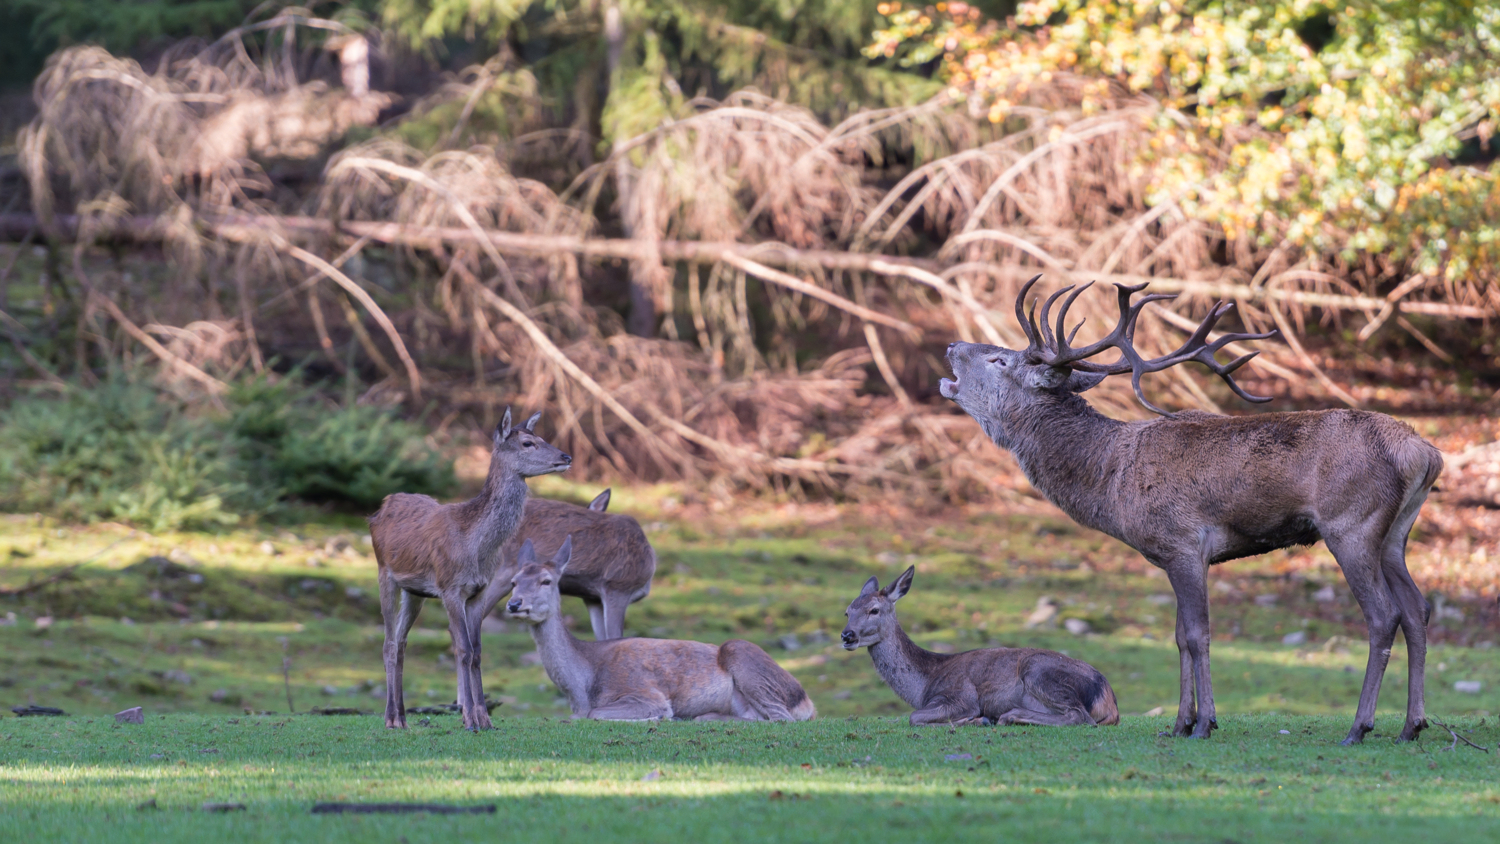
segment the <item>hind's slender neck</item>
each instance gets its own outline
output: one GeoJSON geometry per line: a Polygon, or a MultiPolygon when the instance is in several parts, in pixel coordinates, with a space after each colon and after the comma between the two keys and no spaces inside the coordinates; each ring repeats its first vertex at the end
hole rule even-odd
{"type": "Polygon", "coordinates": [[[529,490],[524,478],[513,468],[503,454],[495,454],[492,459],[483,489],[475,498],[463,505],[466,512],[469,538],[477,560],[483,563],[498,565],[500,548],[514,533],[521,520],[529,490]]]}
{"type": "Polygon", "coordinates": [[[591,708],[589,693],[594,681],[594,667],[584,653],[580,642],[566,629],[559,610],[554,610],[545,621],[531,625],[530,634],[537,647],[546,674],[569,700],[570,706],[575,716],[585,716],[591,708]]]}
{"type": "Polygon", "coordinates": [[[882,641],[867,648],[878,673],[896,694],[914,708],[920,708],[925,700],[927,687],[933,670],[947,657],[921,648],[912,641],[897,622],[892,625],[894,631],[882,635],[882,641]]]}

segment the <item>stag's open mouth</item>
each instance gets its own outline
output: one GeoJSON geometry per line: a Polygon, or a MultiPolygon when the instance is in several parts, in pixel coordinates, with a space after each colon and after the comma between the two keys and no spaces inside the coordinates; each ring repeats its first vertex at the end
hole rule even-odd
{"type": "Polygon", "coordinates": [[[956,400],[960,384],[960,380],[956,379],[941,378],[940,381],[940,393],[943,397],[956,400]]]}

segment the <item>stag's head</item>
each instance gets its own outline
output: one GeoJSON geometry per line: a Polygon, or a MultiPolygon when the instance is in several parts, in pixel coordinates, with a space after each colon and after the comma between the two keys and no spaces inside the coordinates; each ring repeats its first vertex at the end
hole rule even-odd
{"type": "Polygon", "coordinates": [[[847,623],[841,634],[841,645],[847,650],[872,646],[893,637],[898,625],[893,604],[908,592],[914,575],[914,567],[910,567],[882,590],[876,578],[872,576],[865,583],[859,595],[846,610],[847,623]]]}
{"type": "Polygon", "coordinates": [[[1039,320],[1035,299],[1027,312],[1024,299],[1041,276],[1037,275],[1024,284],[1015,303],[1016,315],[1030,342],[1025,350],[1012,350],[990,345],[959,342],[948,346],[947,359],[955,377],[940,381],[940,393],[956,402],[977,419],[995,418],[1002,402],[1026,395],[1079,393],[1091,388],[1110,375],[1130,373],[1137,397],[1147,409],[1166,414],[1145,398],[1141,385],[1141,376],[1192,360],[1204,364],[1221,377],[1239,397],[1256,403],[1271,400],[1246,394],[1230,375],[1258,353],[1253,352],[1222,365],[1214,357],[1227,343],[1268,338],[1276,334],[1225,334],[1209,342],[1208,338],[1218,320],[1233,308],[1233,303],[1217,303],[1195,331],[1176,351],[1154,359],[1141,358],[1133,346],[1136,322],[1145,304],[1175,297],[1165,294],[1149,294],[1132,304],[1131,297],[1147,285],[1116,285],[1120,315],[1116,328],[1099,341],[1079,348],[1071,345],[1083,322],[1066,331],[1066,319],[1069,308],[1092,283],[1075,288],[1071,285],[1056,291],[1041,304],[1039,320]],[[1114,348],[1121,354],[1113,363],[1099,363],[1088,359],[1114,348]],[[1056,317],[1055,330],[1050,313],[1053,303],[1066,295],[1056,317]]]}
{"type": "Polygon", "coordinates": [[[511,411],[507,407],[502,420],[493,433],[492,465],[505,465],[523,477],[529,477],[565,471],[571,466],[571,456],[548,443],[533,432],[542,412],[535,413],[519,427],[512,427],[511,411]]]}
{"type": "Polygon", "coordinates": [[[507,614],[531,624],[540,624],[559,611],[561,600],[559,582],[571,558],[572,546],[570,534],[549,562],[539,562],[530,539],[524,542],[518,554],[518,567],[512,581],[511,597],[506,606],[507,614]]]}

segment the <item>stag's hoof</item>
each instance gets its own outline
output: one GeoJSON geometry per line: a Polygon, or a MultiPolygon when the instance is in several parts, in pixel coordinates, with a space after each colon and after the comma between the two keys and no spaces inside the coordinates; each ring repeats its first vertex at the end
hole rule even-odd
{"type": "Polygon", "coordinates": [[[1343,746],[1351,746],[1361,744],[1365,735],[1374,729],[1373,723],[1365,725],[1356,723],[1351,729],[1345,739],[1339,743],[1343,746]]]}
{"type": "Polygon", "coordinates": [[[405,719],[394,719],[386,718],[386,727],[389,729],[406,729],[407,725],[405,719]]]}
{"type": "Polygon", "coordinates": [[[1416,722],[1408,722],[1404,727],[1397,740],[1399,742],[1409,742],[1417,740],[1422,730],[1428,726],[1427,720],[1423,719],[1416,722]]]}

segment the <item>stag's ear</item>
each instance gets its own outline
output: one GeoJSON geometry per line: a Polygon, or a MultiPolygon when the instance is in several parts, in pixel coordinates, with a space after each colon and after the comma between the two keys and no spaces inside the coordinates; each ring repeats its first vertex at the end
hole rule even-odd
{"type": "Polygon", "coordinates": [[[570,533],[565,539],[564,542],[554,556],[552,561],[560,575],[564,572],[571,559],[572,553],[572,538],[570,533]]]}
{"type": "Polygon", "coordinates": [[[895,602],[905,595],[909,590],[911,586],[914,573],[914,566],[912,566],[895,579],[884,591],[890,601],[895,602]]]}
{"type": "Polygon", "coordinates": [[[1064,367],[1055,367],[1044,365],[1034,365],[1028,368],[1027,376],[1027,384],[1034,389],[1052,391],[1062,386],[1069,381],[1072,369],[1064,367]]]}
{"type": "Polygon", "coordinates": [[[527,433],[534,433],[534,429],[536,424],[542,415],[542,411],[538,411],[526,420],[522,427],[527,433]]]}
{"type": "Polygon", "coordinates": [[[1098,385],[1107,377],[1109,373],[1093,373],[1074,371],[1069,377],[1065,385],[1066,390],[1073,393],[1082,393],[1098,385]]]}
{"type": "Polygon", "coordinates": [[[876,577],[872,576],[865,583],[858,597],[864,597],[876,593],[879,589],[879,585],[876,577]]]}
{"type": "Polygon", "coordinates": [[[589,510],[597,512],[605,512],[611,500],[611,489],[606,489],[597,496],[588,506],[589,510]]]}
{"type": "Polygon", "coordinates": [[[502,419],[495,432],[495,438],[496,444],[508,438],[512,428],[511,408],[507,407],[502,419]]]}
{"type": "Polygon", "coordinates": [[[517,558],[518,565],[523,566],[536,563],[536,557],[534,545],[532,540],[528,539],[524,541],[517,558]]]}

